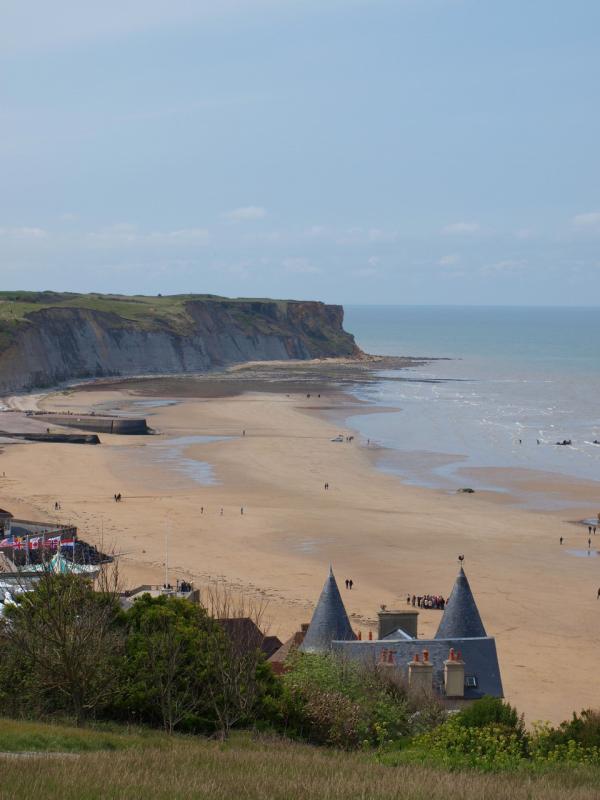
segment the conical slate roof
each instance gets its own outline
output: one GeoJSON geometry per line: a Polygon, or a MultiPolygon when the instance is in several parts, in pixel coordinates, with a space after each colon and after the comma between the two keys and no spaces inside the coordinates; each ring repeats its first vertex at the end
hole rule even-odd
{"type": "Polygon", "coordinates": [[[465,638],[486,637],[487,635],[478,610],[467,578],[461,565],[461,567],[438,629],[435,638],[440,639],[465,638]]]}
{"type": "Polygon", "coordinates": [[[327,652],[331,647],[331,641],[347,641],[357,639],[352,629],[331,567],[304,639],[299,649],[304,652],[327,652]]]}

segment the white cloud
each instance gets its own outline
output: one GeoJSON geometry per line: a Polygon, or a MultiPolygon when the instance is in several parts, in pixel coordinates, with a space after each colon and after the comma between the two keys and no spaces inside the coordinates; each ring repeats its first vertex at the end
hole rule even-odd
{"type": "Polygon", "coordinates": [[[153,233],[151,237],[160,238],[173,239],[181,241],[192,242],[206,242],[209,237],[209,231],[204,228],[186,228],[178,230],[170,231],[165,234],[157,233],[153,233]]]}
{"type": "Polygon", "coordinates": [[[303,257],[287,257],[282,260],[282,264],[286,272],[298,274],[313,274],[321,271],[307,259],[303,257]]]}
{"type": "Polygon", "coordinates": [[[471,235],[479,232],[481,229],[479,224],[475,222],[468,222],[463,221],[449,224],[443,227],[441,232],[446,235],[471,235]]]}
{"type": "Polygon", "coordinates": [[[600,211],[594,211],[577,215],[572,218],[572,225],[579,230],[594,231],[600,231],[600,211]]]}
{"type": "Polygon", "coordinates": [[[234,221],[250,221],[262,219],[266,217],[267,213],[266,209],[260,206],[247,206],[234,209],[225,213],[223,216],[228,219],[234,221]]]}
{"type": "Polygon", "coordinates": [[[460,257],[456,254],[450,254],[443,256],[439,259],[438,264],[441,266],[452,266],[458,264],[460,261],[460,257]]]}

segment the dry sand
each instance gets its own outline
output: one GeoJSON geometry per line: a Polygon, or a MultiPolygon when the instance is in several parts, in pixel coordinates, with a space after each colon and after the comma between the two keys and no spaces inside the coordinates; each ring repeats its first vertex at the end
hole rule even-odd
{"type": "MultiPolygon", "coordinates": [[[[404,606],[406,593],[450,593],[457,570],[457,554],[465,553],[465,566],[488,633],[496,637],[506,697],[532,719],[559,720],[584,707],[598,706],[597,674],[600,645],[598,629],[600,558],[570,555],[569,550],[587,550],[587,529],[570,522],[596,511],[597,486],[547,480],[545,475],[527,475],[528,487],[572,500],[568,511],[529,512],[485,494],[461,495],[407,486],[373,467],[376,452],[362,442],[334,443],[330,439],[343,429],[322,411],[351,403],[343,394],[327,392],[321,399],[300,394],[256,393],[207,399],[187,398],[173,405],[154,408],[133,406],[161,434],[150,437],[102,436],[102,446],[23,444],[6,446],[1,457],[0,504],[20,517],[57,519],[78,524],[81,537],[121,553],[121,571],[128,585],[164,581],[165,535],[169,536],[170,579],[187,578],[201,584],[219,575],[231,585],[269,599],[270,632],[285,638],[309,618],[331,561],[340,585],[351,576],[355,588],[343,595],[355,628],[374,628],[379,605],[404,606]],[[211,464],[216,484],[203,486],[187,472],[197,458],[211,464]],[[230,437],[207,443],[173,443],[172,439],[202,435],[230,437]],[[63,506],[57,517],[52,509],[57,498],[63,506]],[[124,502],[115,504],[113,493],[122,491],[124,502]]],[[[40,402],[48,410],[129,407],[133,394],[111,389],[53,395],[40,402]]],[[[434,635],[441,612],[423,610],[419,617],[420,635],[434,635]]],[[[514,475],[515,486],[526,478],[514,475]]]]}

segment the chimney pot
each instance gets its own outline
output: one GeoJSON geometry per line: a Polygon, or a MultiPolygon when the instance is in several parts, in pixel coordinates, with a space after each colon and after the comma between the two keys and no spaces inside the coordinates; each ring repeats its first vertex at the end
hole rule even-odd
{"type": "Polygon", "coordinates": [[[429,662],[429,652],[428,650],[424,650],[423,653],[423,661],[425,662],[429,662]]]}
{"type": "Polygon", "coordinates": [[[414,655],[414,662],[417,663],[420,661],[419,655],[420,654],[416,653],[414,655]]]}
{"type": "Polygon", "coordinates": [[[372,632],[373,631],[369,631],[368,635],[368,639],[371,640],[372,640],[373,637],[372,632]]]}
{"type": "Polygon", "coordinates": [[[455,661],[455,653],[454,648],[450,648],[449,653],[449,660],[453,661],[454,659],[455,661]]]}
{"type": "Polygon", "coordinates": [[[358,633],[358,637],[357,637],[359,641],[362,640],[362,633],[359,629],[358,633]]]}

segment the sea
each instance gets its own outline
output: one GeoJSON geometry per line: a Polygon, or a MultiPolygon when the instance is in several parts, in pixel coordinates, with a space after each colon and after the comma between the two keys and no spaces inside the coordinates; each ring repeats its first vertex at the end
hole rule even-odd
{"type": "Polygon", "coordinates": [[[379,467],[401,476],[404,481],[417,485],[452,490],[466,487],[502,492],[507,488],[484,467],[533,470],[578,479],[600,481],[600,405],[600,308],[529,307],[387,306],[346,306],[344,326],[366,353],[425,358],[425,364],[408,369],[380,371],[374,383],[353,388],[354,395],[373,405],[396,411],[354,415],[347,423],[382,451],[379,467]],[[572,444],[562,446],[555,443],[567,440],[572,444]]]}

